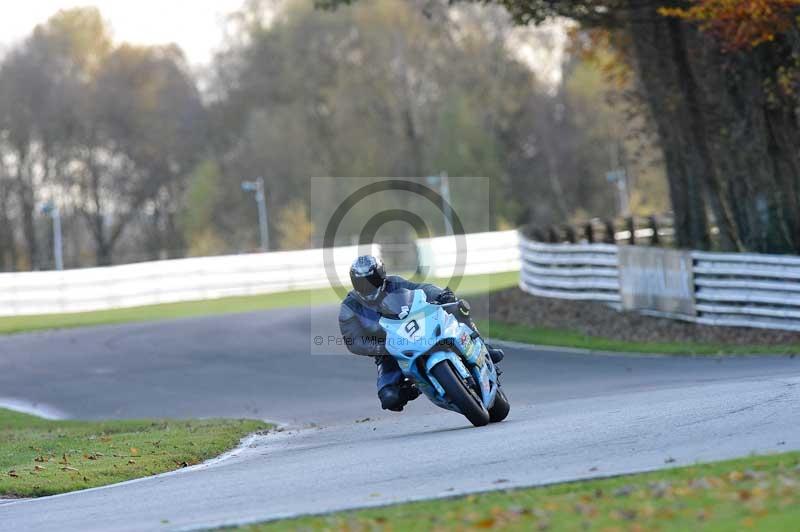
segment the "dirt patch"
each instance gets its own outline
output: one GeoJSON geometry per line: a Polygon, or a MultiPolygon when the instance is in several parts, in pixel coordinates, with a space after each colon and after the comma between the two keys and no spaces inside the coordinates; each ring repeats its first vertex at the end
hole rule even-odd
{"type": "Polygon", "coordinates": [[[490,294],[469,298],[477,320],[487,319],[516,324],[574,331],[587,335],[633,342],[687,342],[738,345],[775,345],[800,344],[800,333],[749,328],[707,326],[667,319],[651,317],[632,312],[619,312],[601,303],[581,301],[571,301],[538,297],[527,294],[515,287],[490,294]]]}

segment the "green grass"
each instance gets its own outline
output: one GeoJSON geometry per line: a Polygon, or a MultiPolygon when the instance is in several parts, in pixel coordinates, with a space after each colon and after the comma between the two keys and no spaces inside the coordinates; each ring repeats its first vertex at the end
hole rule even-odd
{"type": "Polygon", "coordinates": [[[0,496],[25,497],[49,495],[109,484],[173,470],[202,462],[236,446],[242,437],[250,433],[269,428],[265,422],[251,420],[229,420],[223,419],[189,420],[53,421],[0,408],[0,496]]]}
{"type": "Polygon", "coordinates": [[[548,346],[579,348],[597,351],[686,355],[735,355],[758,354],[800,354],[800,345],[735,345],[681,342],[635,342],[585,335],[574,331],[535,327],[488,320],[483,320],[481,324],[481,332],[491,338],[548,346]]]}
{"type": "MultiPolygon", "coordinates": [[[[0,334],[20,333],[41,330],[69,328],[98,325],[161,320],[165,319],[238,313],[277,308],[295,307],[339,302],[339,296],[330,288],[309,290],[301,290],[268,294],[145,306],[131,308],[78,313],[9,317],[0,318],[0,334]]],[[[472,295],[514,286],[518,281],[518,271],[509,273],[493,274],[464,277],[458,289],[458,293],[464,295],[472,295]]],[[[434,284],[447,282],[447,279],[433,279],[434,284]]]]}
{"type": "Polygon", "coordinates": [[[494,492],[450,499],[429,501],[267,523],[240,529],[262,532],[284,530],[401,530],[406,531],[493,529],[516,530],[595,530],[599,531],[674,530],[747,530],[774,531],[797,530],[800,517],[800,452],[779,455],[756,457],[629,476],[561,484],[546,487],[494,492]]]}

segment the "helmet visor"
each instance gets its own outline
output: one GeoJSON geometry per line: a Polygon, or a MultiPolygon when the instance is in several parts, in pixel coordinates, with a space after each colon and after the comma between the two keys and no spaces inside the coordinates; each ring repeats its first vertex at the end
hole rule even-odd
{"type": "Polygon", "coordinates": [[[355,291],[368,301],[373,301],[379,296],[384,284],[384,278],[376,271],[366,276],[360,277],[355,277],[353,280],[353,287],[355,291]]]}

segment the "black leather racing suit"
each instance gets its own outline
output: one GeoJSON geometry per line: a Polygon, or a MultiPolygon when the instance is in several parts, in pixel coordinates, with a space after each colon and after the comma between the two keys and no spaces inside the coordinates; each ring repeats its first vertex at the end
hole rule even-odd
{"type": "MultiPolygon", "coordinates": [[[[403,375],[395,359],[387,354],[385,350],[385,333],[378,323],[380,316],[376,309],[380,306],[380,299],[374,302],[368,302],[355,292],[351,291],[341,305],[339,316],[339,325],[345,344],[353,354],[376,357],[376,363],[378,367],[377,389],[379,390],[388,385],[398,385],[403,379],[403,375]]],[[[398,276],[387,276],[385,290],[387,294],[401,289],[412,290],[420,289],[424,291],[428,302],[437,302],[437,298],[442,294],[443,290],[431,284],[417,283],[410,281],[398,276]]]]}

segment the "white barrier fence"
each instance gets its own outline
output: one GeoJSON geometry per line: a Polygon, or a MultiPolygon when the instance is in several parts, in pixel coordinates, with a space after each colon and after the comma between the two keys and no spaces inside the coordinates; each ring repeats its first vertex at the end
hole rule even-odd
{"type": "Polygon", "coordinates": [[[692,252],[695,295],[698,322],[712,325],[743,326],[769,328],[800,331],[800,257],[752,254],[692,252]]]}
{"type": "MultiPolygon", "coordinates": [[[[800,331],[800,257],[754,254],[691,252],[692,268],[687,274],[692,276],[695,314],[690,316],[682,315],[678,318],[711,325],[740,326],[800,331]]],[[[591,300],[605,302],[616,308],[621,308],[620,285],[620,270],[617,245],[605,244],[545,244],[520,237],[521,266],[520,287],[524,291],[536,296],[577,300],[591,300]]]]}
{"type": "MultiPolygon", "coordinates": [[[[267,293],[329,286],[322,249],[195,258],[138,263],[116,266],[73,270],[0,274],[0,316],[29,315],[99,310],[267,293]]],[[[341,285],[349,284],[347,277],[350,264],[359,251],[359,246],[333,248],[333,263],[341,285]]],[[[373,246],[372,254],[380,255],[379,246],[373,246]]]]}
{"type": "MultiPolygon", "coordinates": [[[[107,267],[72,270],[0,274],[0,316],[33,315],[105,310],[130,307],[324,287],[329,285],[322,249],[195,258],[139,263],[107,267]]],[[[517,231],[468,234],[462,238],[442,237],[422,240],[417,243],[423,270],[436,277],[452,277],[459,259],[464,261],[464,275],[469,275],[519,270],[519,245],[517,231]],[[463,245],[463,250],[456,244],[460,240],[463,245]]],[[[333,248],[333,268],[339,277],[338,284],[349,286],[348,271],[353,258],[359,254],[359,245],[333,248]]],[[[380,256],[380,247],[374,244],[372,253],[380,256]]]]}
{"type": "Polygon", "coordinates": [[[520,238],[521,264],[520,285],[523,290],[534,295],[546,297],[576,300],[591,300],[619,304],[621,300],[618,270],[617,245],[608,244],[546,244],[520,238]]]}
{"type": "Polygon", "coordinates": [[[519,234],[516,230],[467,234],[460,237],[449,236],[417,240],[418,260],[419,268],[433,277],[448,278],[458,273],[459,267],[464,266],[463,275],[473,275],[514,271],[520,271],[520,261],[519,234]]]}

